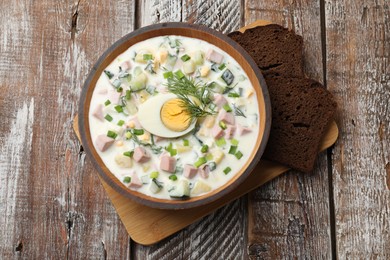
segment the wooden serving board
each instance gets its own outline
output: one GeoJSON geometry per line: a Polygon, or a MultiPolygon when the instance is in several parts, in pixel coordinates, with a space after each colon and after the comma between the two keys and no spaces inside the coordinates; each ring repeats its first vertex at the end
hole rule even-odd
{"type": "MultiPolygon", "coordinates": [[[[119,216],[131,238],[139,244],[148,245],[153,244],[167,237],[193,223],[199,219],[211,213],[217,209],[238,198],[253,190],[281,174],[289,170],[289,168],[285,166],[264,160],[261,160],[249,176],[237,189],[220,199],[204,206],[189,209],[177,210],[165,210],[152,208],[138,204],[131,200],[121,195],[108,185],[104,180],[100,178],[103,186],[108,196],[112,202],[119,216]]],[[[320,152],[334,144],[338,136],[338,129],[336,123],[332,121],[320,145],[320,152]]],[[[241,33],[246,29],[272,23],[267,21],[259,20],[240,29],[241,33]]],[[[81,140],[78,128],[78,119],[76,115],[73,124],[74,130],[79,140],[81,140]]]]}

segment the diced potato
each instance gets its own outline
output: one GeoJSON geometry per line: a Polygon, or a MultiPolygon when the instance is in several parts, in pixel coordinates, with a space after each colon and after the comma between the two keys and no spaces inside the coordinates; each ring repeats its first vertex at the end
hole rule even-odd
{"type": "Polygon", "coordinates": [[[248,103],[248,99],[244,98],[235,98],[234,101],[235,105],[239,107],[247,106],[245,105],[248,103]]]}
{"type": "Polygon", "coordinates": [[[144,163],[142,166],[143,171],[146,172],[150,169],[151,166],[150,163],[144,163]]]}
{"type": "Polygon", "coordinates": [[[139,136],[140,137],[138,137],[140,141],[146,142],[150,141],[151,137],[149,132],[144,132],[144,134],[139,136]]]}
{"type": "Polygon", "coordinates": [[[248,89],[246,92],[246,96],[247,98],[251,97],[254,93],[253,89],[248,89]]]}
{"type": "Polygon", "coordinates": [[[122,154],[117,154],[114,159],[116,163],[117,163],[119,167],[124,168],[131,168],[132,166],[132,159],[129,157],[122,154]]]}
{"type": "Polygon", "coordinates": [[[116,144],[115,145],[119,147],[122,146],[123,146],[124,142],[123,144],[123,141],[118,141],[114,143],[116,144]]]}
{"type": "Polygon", "coordinates": [[[183,63],[183,72],[187,74],[190,74],[194,72],[196,68],[195,63],[191,60],[189,60],[183,63]]]}
{"type": "Polygon", "coordinates": [[[218,148],[214,149],[213,150],[211,153],[216,164],[219,164],[222,160],[223,159],[225,154],[224,154],[222,150],[218,148]]]}
{"type": "Polygon", "coordinates": [[[168,51],[166,49],[162,49],[157,53],[156,57],[161,64],[163,64],[166,60],[168,55],[168,51]]]}
{"type": "Polygon", "coordinates": [[[195,63],[197,65],[202,65],[204,62],[204,53],[201,51],[199,50],[192,53],[191,58],[195,63]]]}
{"type": "Polygon", "coordinates": [[[206,65],[204,66],[202,66],[200,70],[200,76],[203,77],[207,77],[210,71],[210,67],[206,65]]]}
{"type": "Polygon", "coordinates": [[[143,63],[147,63],[147,60],[144,60],[144,54],[152,54],[148,51],[146,50],[143,50],[139,51],[135,57],[135,62],[143,63]]]}
{"type": "Polygon", "coordinates": [[[207,115],[209,116],[206,116],[204,121],[203,124],[204,126],[208,128],[212,128],[214,126],[215,122],[215,116],[207,115]]]}
{"type": "Polygon", "coordinates": [[[178,144],[177,143],[176,148],[177,152],[179,153],[183,153],[188,152],[192,150],[192,146],[186,146],[178,144]]]}
{"type": "Polygon", "coordinates": [[[139,97],[140,103],[144,103],[150,96],[150,94],[145,90],[141,90],[139,93],[139,97]]]}
{"type": "Polygon", "coordinates": [[[200,180],[198,180],[194,185],[194,186],[191,191],[192,196],[193,195],[197,195],[211,191],[211,187],[204,182],[200,180]]]}
{"type": "Polygon", "coordinates": [[[209,129],[203,126],[199,129],[198,134],[198,135],[207,137],[209,134],[209,129]]]}

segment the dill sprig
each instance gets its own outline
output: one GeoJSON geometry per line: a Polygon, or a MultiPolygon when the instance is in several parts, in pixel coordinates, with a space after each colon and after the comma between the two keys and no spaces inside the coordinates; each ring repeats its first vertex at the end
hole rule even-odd
{"type": "Polygon", "coordinates": [[[209,104],[211,103],[211,90],[209,85],[203,84],[199,81],[195,81],[193,77],[180,76],[175,73],[174,72],[173,77],[169,78],[167,83],[168,89],[171,93],[175,94],[179,99],[183,101],[183,106],[184,108],[190,116],[190,119],[193,120],[197,118],[215,114],[216,112],[210,108],[209,104]]]}

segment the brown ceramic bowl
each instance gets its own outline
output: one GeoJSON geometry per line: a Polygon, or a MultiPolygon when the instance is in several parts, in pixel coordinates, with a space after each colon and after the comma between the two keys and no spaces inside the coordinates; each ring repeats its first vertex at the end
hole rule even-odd
{"type": "Polygon", "coordinates": [[[245,180],[260,160],[266,145],[269,134],[271,122],[271,116],[270,101],[265,81],[260,71],[251,57],[244,49],[231,39],[219,32],[200,25],[196,25],[184,23],[163,23],[145,27],[137,30],[123,37],[110,47],[99,59],[92,69],[84,85],[81,96],[79,107],[79,124],[82,143],[88,156],[92,161],[99,174],[105,182],[122,195],[131,199],[138,203],[155,208],[168,209],[182,209],[200,206],[211,202],[221,198],[233,190],[245,180]],[[202,196],[194,197],[184,200],[174,200],[154,198],[127,188],[110,172],[101,159],[95,149],[89,133],[90,133],[88,114],[91,99],[96,83],[104,69],[119,55],[136,43],[150,38],[165,35],[177,35],[201,39],[214,45],[220,48],[232,56],[241,66],[247,74],[256,92],[257,96],[260,115],[260,126],[259,133],[257,137],[255,147],[251,154],[249,159],[242,168],[230,181],[221,187],[213,191],[202,196]]]}

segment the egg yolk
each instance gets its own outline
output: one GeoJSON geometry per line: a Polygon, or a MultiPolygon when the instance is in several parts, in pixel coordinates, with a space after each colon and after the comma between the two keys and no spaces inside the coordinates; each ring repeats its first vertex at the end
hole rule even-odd
{"type": "Polygon", "coordinates": [[[169,129],[173,131],[180,132],[186,130],[189,126],[191,122],[190,116],[183,106],[183,101],[179,99],[175,98],[177,99],[173,99],[169,100],[163,104],[160,114],[163,124],[169,129]]]}

